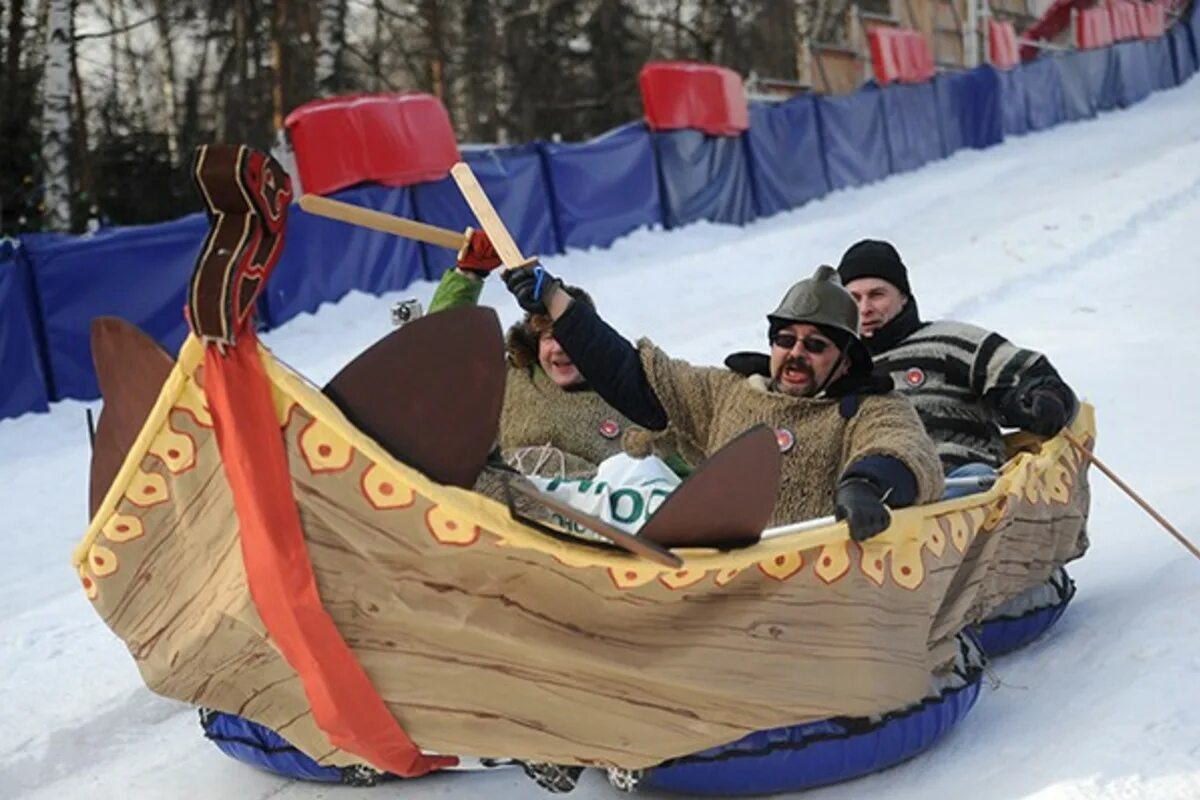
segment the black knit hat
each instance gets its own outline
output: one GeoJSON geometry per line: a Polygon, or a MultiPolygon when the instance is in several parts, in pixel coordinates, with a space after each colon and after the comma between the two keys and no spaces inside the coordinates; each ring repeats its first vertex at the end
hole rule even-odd
{"type": "Polygon", "coordinates": [[[907,270],[896,249],[888,242],[866,239],[855,244],[846,251],[837,269],[843,285],[848,285],[851,281],[869,276],[889,282],[907,296],[912,294],[908,281],[907,270]]]}

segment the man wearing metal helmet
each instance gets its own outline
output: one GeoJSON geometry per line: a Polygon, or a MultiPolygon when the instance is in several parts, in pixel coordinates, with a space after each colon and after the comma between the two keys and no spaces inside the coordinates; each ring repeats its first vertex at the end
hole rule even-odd
{"type": "Polygon", "coordinates": [[[886,529],[891,520],[884,502],[896,507],[929,501],[941,495],[942,478],[934,447],[909,403],[891,390],[891,379],[873,377],[870,356],[858,338],[857,308],[829,266],[791,288],[778,308],[768,318],[771,343],[770,375],[743,377],[723,369],[695,366],[670,358],[646,339],[632,346],[585,304],[573,302],[554,277],[530,267],[508,271],[503,278],[525,311],[548,314],[554,321],[553,334],[597,392],[632,421],[651,430],[663,430],[670,424],[679,438],[708,456],[752,426],[765,423],[776,429],[784,465],[772,522],[779,524],[831,514],[847,521],[854,539],[866,539],[886,529]]]}

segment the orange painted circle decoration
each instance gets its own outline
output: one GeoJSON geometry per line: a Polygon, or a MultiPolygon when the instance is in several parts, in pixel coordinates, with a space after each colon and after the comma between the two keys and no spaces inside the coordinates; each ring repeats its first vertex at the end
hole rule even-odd
{"type": "Polygon", "coordinates": [[[363,473],[360,483],[363,494],[372,507],[378,510],[391,510],[411,507],[415,501],[416,495],[414,488],[400,480],[398,476],[391,474],[378,464],[371,464],[363,473]]]}
{"type": "Polygon", "coordinates": [[[685,569],[666,573],[659,576],[659,581],[670,590],[678,590],[695,584],[703,580],[708,572],[704,570],[690,570],[685,569]]]}
{"type": "Polygon", "coordinates": [[[197,448],[194,440],[190,435],[176,431],[168,425],[157,436],[148,448],[150,453],[160,459],[172,474],[179,474],[192,468],[196,462],[196,452],[197,448]]]}
{"type": "Polygon", "coordinates": [[[434,539],[442,544],[457,546],[468,546],[475,543],[479,537],[480,531],[479,527],[462,521],[452,517],[439,506],[434,505],[426,513],[426,521],[427,527],[434,539]]]}
{"type": "Polygon", "coordinates": [[[916,590],[924,581],[925,573],[920,546],[902,550],[894,550],[892,554],[892,578],[896,584],[907,590],[916,590]]]}
{"type": "Polygon", "coordinates": [[[790,578],[800,571],[804,565],[804,559],[800,552],[791,552],[789,553],[782,553],[758,563],[759,569],[770,578],[781,581],[790,578]]]}
{"type": "Polygon", "coordinates": [[[731,582],[741,572],[741,568],[726,568],[718,571],[714,577],[714,583],[718,586],[724,586],[731,582]]]}
{"type": "Polygon", "coordinates": [[[618,589],[626,589],[638,587],[654,580],[659,572],[659,568],[655,566],[632,563],[626,565],[616,566],[607,569],[611,580],[618,589]]]}
{"type": "Polygon", "coordinates": [[[118,560],[116,555],[111,549],[99,544],[94,544],[88,551],[88,562],[91,572],[97,577],[105,577],[116,572],[118,568],[118,560]]]}
{"type": "Polygon", "coordinates": [[[833,583],[839,580],[849,572],[850,566],[850,557],[848,551],[848,546],[846,542],[824,546],[817,558],[814,570],[820,580],[827,584],[833,583]]]}
{"type": "Polygon", "coordinates": [[[132,479],[126,491],[125,497],[133,504],[142,508],[149,508],[166,501],[169,497],[166,480],[160,475],[156,473],[148,473],[139,470],[132,479]]]}
{"type": "Polygon", "coordinates": [[[110,517],[101,530],[106,538],[113,542],[120,543],[129,541],[139,538],[144,535],[144,527],[142,522],[138,517],[131,515],[123,515],[118,513],[110,517]]]}
{"type": "Polygon", "coordinates": [[[878,586],[882,586],[886,577],[885,566],[885,561],[891,550],[891,546],[875,544],[869,541],[858,544],[861,550],[860,569],[865,576],[878,586]]]}
{"type": "Polygon", "coordinates": [[[82,565],[78,569],[78,573],[80,578],[81,584],[89,600],[95,600],[98,595],[98,588],[95,581],[89,576],[82,565]]]}
{"type": "Polygon", "coordinates": [[[329,427],[314,419],[308,423],[300,433],[298,442],[301,453],[310,471],[315,474],[338,472],[349,467],[353,459],[354,451],[350,444],[335,434],[329,427]]]}

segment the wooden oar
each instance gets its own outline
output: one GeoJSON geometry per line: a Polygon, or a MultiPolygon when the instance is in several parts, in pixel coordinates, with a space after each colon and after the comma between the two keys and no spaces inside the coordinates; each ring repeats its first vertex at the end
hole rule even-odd
{"type": "Polygon", "coordinates": [[[388,334],[347,364],[322,390],[358,429],[375,439],[391,455],[442,483],[471,489],[498,437],[506,374],[501,326],[493,308],[463,306],[423,317],[388,334]]]}
{"type": "Polygon", "coordinates": [[[639,537],[667,547],[711,547],[731,549],[749,546],[757,543],[775,505],[781,477],[781,456],[774,430],[765,425],[758,425],[742,434],[710,456],[679,486],[663,502],[640,529],[639,537]]]}
{"type": "Polygon", "coordinates": [[[1083,457],[1094,465],[1106,476],[1186,548],[1195,558],[1200,559],[1200,550],[1135,491],[1121,479],[1105,464],[1088,449],[1083,444],[1070,430],[1064,428],[1061,433],[1078,451],[1083,457]]]}
{"type": "Polygon", "coordinates": [[[304,212],[416,240],[457,251],[465,245],[469,237],[469,230],[461,232],[435,226],[413,220],[316,195],[305,194],[297,201],[304,212]]]}
{"type": "Polygon", "coordinates": [[[174,366],[174,359],[153,339],[132,323],[115,317],[96,317],[91,324],[91,345],[93,361],[104,404],[95,428],[91,457],[89,491],[89,517],[94,517],[136,440],[174,366]]]}
{"type": "Polygon", "coordinates": [[[522,253],[471,169],[465,162],[458,162],[451,168],[450,172],[465,200],[487,235],[505,267],[511,269],[528,266],[536,262],[535,258],[526,258],[522,253]]]}

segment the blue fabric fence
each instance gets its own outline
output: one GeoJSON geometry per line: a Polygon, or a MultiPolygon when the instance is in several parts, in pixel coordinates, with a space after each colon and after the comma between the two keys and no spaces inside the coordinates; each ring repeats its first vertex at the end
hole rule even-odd
{"type": "MultiPolygon", "coordinates": [[[[847,96],[802,96],[782,103],[752,103],[749,130],[740,137],[713,137],[694,131],[651,132],[641,122],[627,124],[591,141],[466,149],[463,153],[525,253],[546,255],[570,248],[603,247],[638,228],[679,226],[702,220],[740,225],[803,205],[834,190],[863,185],[969,148],[989,148],[1004,139],[1139,102],[1152,92],[1182,83],[1196,72],[1200,8],[1158,40],[1125,42],[1109,48],[1049,55],[1002,73],[988,66],[938,76],[926,85],[868,87],[847,96]]],[[[173,352],[187,333],[182,313],[187,282],[207,226],[202,214],[158,225],[107,229],[89,236],[35,235],[0,242],[0,419],[45,409],[52,400],[98,396],[88,340],[91,320],[113,314],[132,321],[173,352]]],[[[262,325],[272,328],[355,290],[379,294],[437,277],[455,262],[453,252],[312,216],[292,207],[285,251],[260,306],[262,325]]],[[[338,192],[337,199],[459,230],[476,224],[451,179],[399,188],[365,185],[338,192]]]]}

